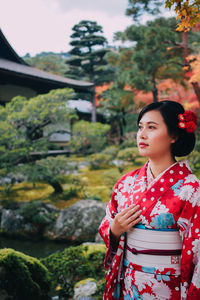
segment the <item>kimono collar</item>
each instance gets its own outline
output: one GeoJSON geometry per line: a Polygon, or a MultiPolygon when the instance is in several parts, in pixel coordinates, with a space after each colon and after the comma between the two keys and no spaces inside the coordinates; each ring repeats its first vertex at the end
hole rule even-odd
{"type": "Polygon", "coordinates": [[[150,167],[149,160],[147,163],[146,170],[147,186],[147,188],[151,188],[149,187],[154,184],[158,179],[159,181],[159,178],[161,178],[167,170],[172,168],[176,163],[177,165],[177,162],[176,162],[168,167],[168,168],[163,171],[158,175],[155,177],[154,177],[150,167]]]}
{"type": "Polygon", "coordinates": [[[143,210],[143,215],[150,206],[155,205],[155,202],[157,202],[159,198],[163,196],[167,191],[179,181],[184,179],[187,176],[192,173],[188,163],[187,161],[179,161],[181,162],[177,162],[164,171],[161,175],[162,176],[157,176],[148,189],[147,180],[147,172],[148,162],[140,169],[136,182],[137,190],[136,188],[134,192],[133,190],[134,196],[134,203],[137,204],[143,204],[145,208],[143,210]],[[141,185],[141,189],[138,187],[141,185]],[[142,194],[141,190],[143,190],[142,194]],[[146,186],[146,188],[143,187],[146,186]]]}

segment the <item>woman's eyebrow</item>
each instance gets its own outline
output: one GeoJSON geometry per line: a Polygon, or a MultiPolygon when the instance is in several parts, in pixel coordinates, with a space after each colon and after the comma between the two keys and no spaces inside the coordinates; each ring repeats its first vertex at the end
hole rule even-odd
{"type": "MultiPolygon", "coordinates": [[[[154,124],[159,125],[157,122],[153,121],[149,121],[144,123],[150,124],[154,124]]],[[[143,124],[143,122],[139,122],[139,124],[143,124]]]]}

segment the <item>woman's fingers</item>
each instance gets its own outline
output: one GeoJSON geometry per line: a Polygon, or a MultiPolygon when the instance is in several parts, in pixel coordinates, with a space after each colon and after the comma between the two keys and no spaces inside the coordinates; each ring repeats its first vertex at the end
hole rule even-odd
{"type": "Polygon", "coordinates": [[[140,207],[139,205],[132,204],[127,208],[125,209],[121,212],[120,213],[121,216],[125,216],[126,215],[128,217],[138,210],[140,207]]]}
{"type": "Polygon", "coordinates": [[[125,232],[140,221],[141,221],[141,218],[139,217],[142,211],[143,210],[139,210],[140,206],[138,205],[133,205],[135,204],[131,205],[127,208],[125,209],[121,212],[116,215],[112,224],[111,225],[111,230],[114,235],[117,236],[121,235],[124,231],[125,232]]]}
{"type": "Polygon", "coordinates": [[[127,225],[126,231],[127,231],[133,227],[142,220],[141,217],[137,217],[139,218],[134,219],[134,221],[133,221],[127,225]]]}
{"type": "Polygon", "coordinates": [[[142,211],[143,210],[140,210],[136,212],[127,218],[125,222],[127,226],[128,225],[134,223],[135,221],[140,215],[142,211]]]}

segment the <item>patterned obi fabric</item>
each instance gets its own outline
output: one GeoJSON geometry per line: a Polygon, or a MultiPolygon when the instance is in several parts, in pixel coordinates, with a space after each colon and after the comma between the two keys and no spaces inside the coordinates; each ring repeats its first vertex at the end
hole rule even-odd
{"type": "Polygon", "coordinates": [[[180,236],[178,230],[157,230],[138,228],[134,227],[127,232],[127,241],[125,253],[124,265],[129,266],[133,264],[139,266],[146,267],[147,270],[151,270],[152,268],[161,270],[174,268],[176,275],[180,274],[180,262],[182,245],[182,241],[180,236]]]}

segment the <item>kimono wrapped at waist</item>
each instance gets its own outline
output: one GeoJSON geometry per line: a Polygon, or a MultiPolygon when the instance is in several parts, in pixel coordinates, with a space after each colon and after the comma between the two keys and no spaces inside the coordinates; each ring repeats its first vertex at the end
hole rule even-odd
{"type": "Polygon", "coordinates": [[[180,274],[180,262],[182,245],[182,241],[178,231],[174,231],[168,230],[164,231],[158,230],[153,230],[137,228],[133,228],[127,232],[127,242],[125,254],[125,260],[131,263],[142,266],[149,267],[153,267],[157,269],[166,268],[172,268],[176,270],[176,274],[180,274]]]}

